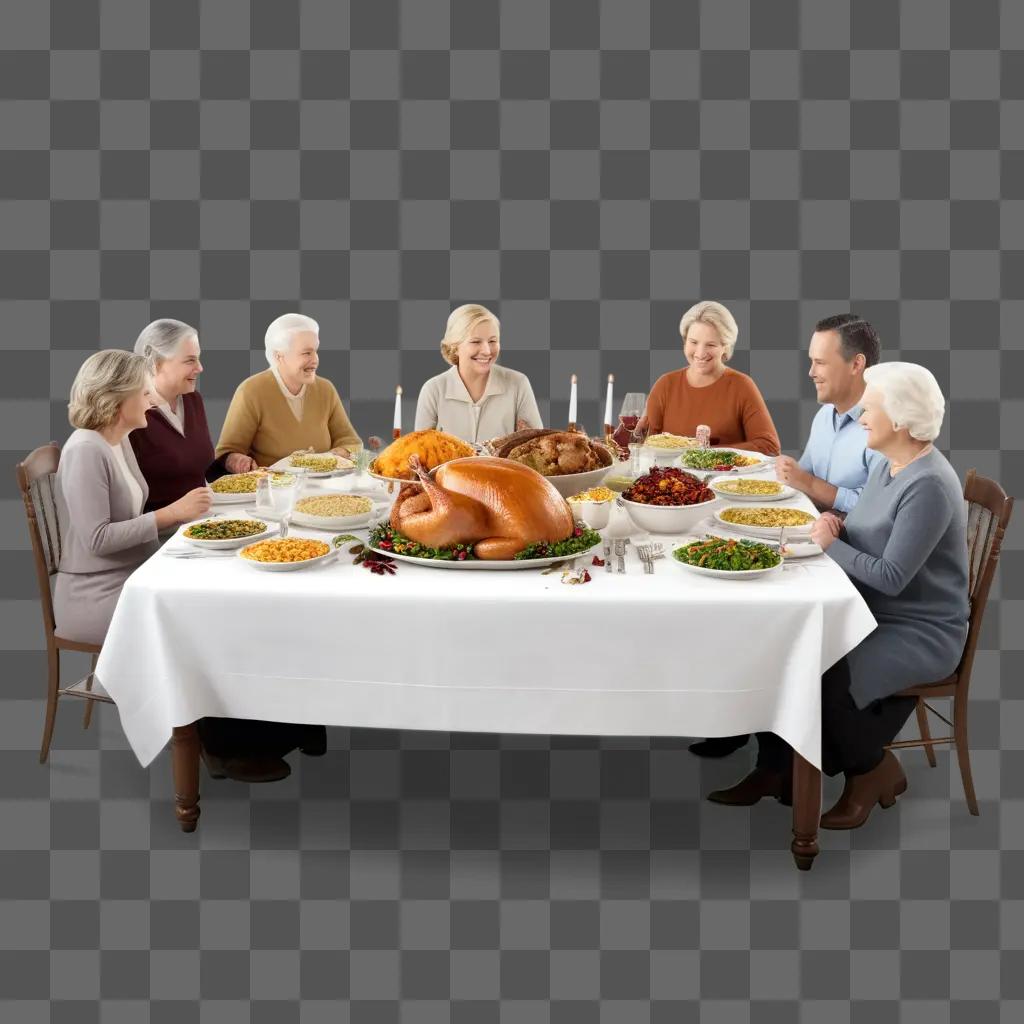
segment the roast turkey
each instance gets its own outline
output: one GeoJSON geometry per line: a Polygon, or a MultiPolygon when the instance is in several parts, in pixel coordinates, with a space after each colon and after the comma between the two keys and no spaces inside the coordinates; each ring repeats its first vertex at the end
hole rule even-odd
{"type": "Polygon", "coordinates": [[[587,472],[611,465],[614,460],[612,453],[604,442],[590,439],[585,433],[542,429],[520,431],[493,440],[487,445],[494,455],[524,464],[545,476],[560,476],[587,472]]]}
{"type": "Polygon", "coordinates": [[[392,527],[409,538],[429,547],[446,547],[461,543],[473,544],[473,553],[480,559],[507,560],[533,543],[562,541],[572,535],[575,524],[569,505],[548,480],[528,467],[505,459],[481,457],[445,463],[431,477],[416,458],[412,459],[419,481],[419,486],[404,485],[393,506],[390,521],[392,527]]]}

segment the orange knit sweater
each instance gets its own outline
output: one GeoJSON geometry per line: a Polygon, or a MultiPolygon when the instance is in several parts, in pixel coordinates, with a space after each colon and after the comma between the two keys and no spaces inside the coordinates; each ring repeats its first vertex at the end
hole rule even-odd
{"type": "Polygon", "coordinates": [[[703,388],[695,388],[689,384],[685,368],[665,374],[658,379],[651,390],[646,409],[651,433],[665,432],[694,437],[698,424],[710,426],[712,444],[754,451],[773,456],[781,452],[780,441],[765,401],[753,380],[741,372],[726,367],[724,375],[713,384],[703,388]]]}

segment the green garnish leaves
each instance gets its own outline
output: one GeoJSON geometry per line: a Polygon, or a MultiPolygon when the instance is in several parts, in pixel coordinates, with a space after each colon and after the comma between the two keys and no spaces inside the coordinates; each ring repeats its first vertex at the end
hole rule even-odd
{"type": "MultiPolygon", "coordinates": [[[[418,558],[451,561],[478,560],[473,552],[474,542],[439,548],[428,547],[406,537],[387,524],[381,524],[370,533],[369,543],[371,547],[397,554],[418,558]]],[[[581,525],[577,525],[572,536],[555,543],[538,542],[530,545],[514,556],[515,560],[555,557],[568,557],[586,550],[600,542],[600,534],[581,525]]]]}
{"type": "Polygon", "coordinates": [[[595,531],[581,525],[577,525],[572,536],[561,541],[553,543],[547,543],[541,542],[532,544],[514,556],[514,560],[555,557],[569,557],[580,553],[589,549],[601,541],[600,535],[595,531]]]}

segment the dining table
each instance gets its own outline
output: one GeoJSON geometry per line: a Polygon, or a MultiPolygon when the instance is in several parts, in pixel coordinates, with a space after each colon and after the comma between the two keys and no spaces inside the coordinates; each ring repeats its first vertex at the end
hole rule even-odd
{"type": "MultiPolygon", "coordinates": [[[[232,550],[188,552],[180,530],[131,575],[123,589],[96,667],[96,677],[114,701],[128,742],[144,767],[170,742],[176,818],[185,832],[195,831],[200,813],[200,748],[196,722],[210,716],[359,728],[601,736],[711,737],[771,731],[794,749],[791,852],[798,868],[808,870],[817,854],[821,795],[820,676],[872,632],[877,623],[849,578],[826,555],[784,560],[780,571],[755,579],[711,578],[688,571],[671,556],[684,540],[723,530],[710,516],[680,535],[649,534],[635,528],[625,507],[617,504],[601,539],[622,542],[623,564],[605,565],[603,545],[574,561],[590,578],[583,584],[562,573],[569,565],[513,571],[398,563],[394,574],[368,572],[344,542],[323,562],[288,573],[264,571],[232,550]],[[641,543],[660,544],[663,555],[646,568],[635,552],[641,543]]],[[[361,493],[373,499],[377,522],[385,518],[396,489],[359,473],[301,483],[305,493],[361,493]]],[[[339,532],[292,526],[289,534],[328,541],[339,532]]],[[[799,493],[775,505],[814,511],[809,499],[799,493]]],[[[250,505],[227,505],[213,510],[234,517],[254,511],[250,505]]],[[[365,545],[368,528],[347,530],[365,545]]],[[[758,477],[775,478],[769,462],[758,477]]]]}

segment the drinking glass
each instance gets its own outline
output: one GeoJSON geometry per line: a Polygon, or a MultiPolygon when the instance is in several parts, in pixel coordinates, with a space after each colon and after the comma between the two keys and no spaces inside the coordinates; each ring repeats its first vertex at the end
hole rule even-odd
{"type": "Polygon", "coordinates": [[[355,471],[352,484],[352,491],[355,492],[361,491],[366,485],[366,479],[368,466],[373,461],[375,454],[371,449],[361,447],[352,452],[350,456],[355,466],[355,471]]]}
{"type": "Polygon", "coordinates": [[[643,393],[626,393],[619,415],[619,430],[615,432],[624,434],[624,440],[618,442],[628,447],[630,454],[630,472],[634,477],[640,475],[640,449],[647,435],[647,425],[641,426],[641,421],[645,412],[647,396],[643,393]]]}
{"type": "Polygon", "coordinates": [[[255,508],[258,516],[272,516],[275,512],[274,498],[269,475],[262,475],[257,478],[255,496],[255,508]]]}
{"type": "Polygon", "coordinates": [[[632,438],[632,434],[639,420],[643,416],[647,397],[645,393],[627,393],[624,397],[618,419],[618,425],[612,435],[615,442],[623,448],[627,448],[632,438]]]}

